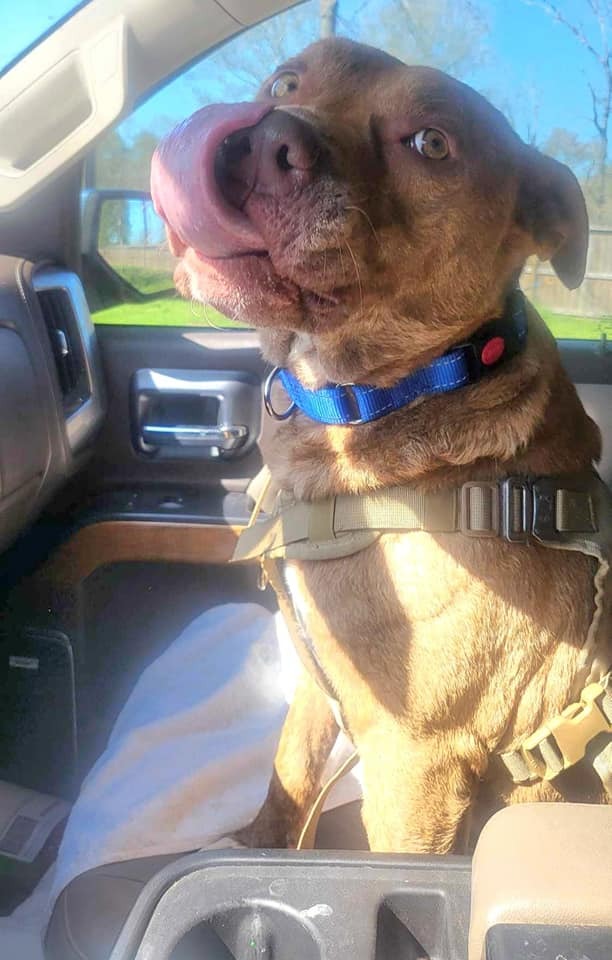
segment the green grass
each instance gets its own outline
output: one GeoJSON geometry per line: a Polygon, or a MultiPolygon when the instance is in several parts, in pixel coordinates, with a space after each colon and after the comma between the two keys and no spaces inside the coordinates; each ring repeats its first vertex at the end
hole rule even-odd
{"type": "Polygon", "coordinates": [[[245,326],[227,318],[210,306],[206,307],[179,299],[170,298],[153,300],[143,303],[127,303],[93,313],[92,319],[98,324],[153,326],[208,327],[239,328],[245,326]]]}
{"type": "Polygon", "coordinates": [[[142,294],[153,294],[165,292],[174,288],[173,277],[172,272],[165,270],[154,269],[125,265],[115,267],[116,272],[142,294]]]}
{"type": "MultiPolygon", "coordinates": [[[[145,326],[191,326],[232,328],[239,328],[244,326],[225,317],[212,307],[206,307],[174,298],[153,300],[143,303],[128,303],[97,312],[93,316],[94,322],[100,324],[134,325],[145,326]]],[[[557,339],[576,339],[599,340],[603,332],[612,341],[612,317],[598,319],[584,318],[554,313],[546,308],[538,308],[540,313],[557,339]]]]}
{"type": "Polygon", "coordinates": [[[554,335],[558,339],[574,339],[597,340],[605,333],[608,339],[612,339],[612,317],[596,318],[586,318],[554,313],[546,308],[537,307],[538,311],[554,335]]]}

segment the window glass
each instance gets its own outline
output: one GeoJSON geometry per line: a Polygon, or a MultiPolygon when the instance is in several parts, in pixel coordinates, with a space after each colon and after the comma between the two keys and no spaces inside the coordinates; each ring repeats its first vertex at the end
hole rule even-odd
{"type": "Polygon", "coordinates": [[[65,19],[86,3],[73,0],[21,0],[11,4],[10,13],[8,11],[8,0],[4,0],[7,4],[7,10],[3,11],[2,18],[3,23],[0,32],[0,74],[24,53],[56,28],[65,19]]]}
{"type": "MultiPolygon", "coordinates": [[[[612,32],[612,0],[537,0],[311,0],[240,34],[171,81],[103,139],[94,156],[90,185],[100,188],[148,190],[150,158],[159,137],[197,108],[212,101],[249,99],[275,66],[321,35],[336,33],[383,48],[408,62],[434,65],[477,88],[504,112],[524,140],[571,166],[581,183],[587,200],[591,224],[590,248],[587,277],[578,291],[566,291],[547,263],[530,262],[521,280],[524,288],[558,337],[598,339],[612,334],[612,170],[607,139],[612,118],[612,69],[608,47],[608,31],[612,32]]],[[[182,302],[166,293],[162,300],[114,306],[97,314],[98,322],[215,324],[227,322],[212,310],[182,302]]],[[[129,270],[137,289],[138,269],[150,275],[147,284],[169,287],[173,261],[162,242],[153,252],[148,244],[137,255],[118,229],[107,234],[106,255],[116,268],[129,270]]],[[[126,229],[135,222],[126,211],[123,220],[126,229]]],[[[149,214],[150,238],[158,235],[149,214]]]]}

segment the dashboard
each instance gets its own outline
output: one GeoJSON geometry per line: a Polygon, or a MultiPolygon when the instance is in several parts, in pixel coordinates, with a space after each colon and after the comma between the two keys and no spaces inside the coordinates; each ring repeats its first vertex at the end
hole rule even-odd
{"type": "Polygon", "coordinates": [[[81,282],[77,275],[52,265],[31,263],[22,259],[4,256],[0,258],[0,551],[4,550],[38,513],[59,488],[82,466],[105,415],[104,385],[95,333],[81,282]]]}

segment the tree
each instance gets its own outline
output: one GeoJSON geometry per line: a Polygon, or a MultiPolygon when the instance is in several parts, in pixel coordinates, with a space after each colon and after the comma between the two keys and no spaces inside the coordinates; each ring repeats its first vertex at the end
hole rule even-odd
{"type": "Polygon", "coordinates": [[[229,44],[221,47],[190,71],[188,82],[191,91],[202,105],[217,101],[236,101],[252,98],[262,83],[276,67],[319,38],[321,26],[320,21],[322,0],[311,0],[303,4],[289,9],[263,22],[239,36],[233,38],[229,44]]]}
{"type": "Polygon", "coordinates": [[[112,200],[106,199],[101,207],[98,234],[98,247],[104,249],[117,244],[125,244],[129,242],[129,215],[126,201],[117,199],[112,200]]]}
{"type": "Polygon", "coordinates": [[[609,226],[612,222],[612,165],[608,164],[604,176],[603,194],[605,198],[602,204],[601,199],[602,192],[601,176],[599,172],[581,181],[589,212],[591,226],[609,226]]]}
{"type": "Polygon", "coordinates": [[[612,223],[612,166],[608,164],[605,174],[605,201],[601,203],[601,177],[598,165],[599,151],[599,143],[597,139],[582,141],[575,133],[564,128],[554,128],[545,142],[541,146],[542,152],[554,157],[569,166],[579,179],[586,200],[591,225],[599,226],[612,223]]]}
{"type": "Polygon", "coordinates": [[[542,146],[542,152],[552,156],[571,167],[575,173],[588,176],[592,174],[597,158],[597,143],[593,141],[583,142],[574,132],[559,127],[553,129],[547,139],[542,146]]]}
{"type": "Polygon", "coordinates": [[[597,168],[597,195],[598,203],[603,209],[605,205],[608,184],[607,167],[609,155],[609,130],[612,107],[612,51],[609,44],[608,31],[612,23],[612,0],[582,0],[591,21],[590,28],[585,26],[582,22],[571,18],[552,0],[522,0],[529,5],[541,8],[555,21],[567,29],[589,54],[596,65],[597,82],[588,82],[592,105],[592,121],[595,128],[598,145],[597,168]]]}
{"type": "Polygon", "coordinates": [[[114,129],[105,134],[97,146],[94,155],[93,184],[96,188],[105,189],[124,186],[125,163],[127,152],[127,147],[121,135],[114,129]]]}
{"type": "Polygon", "coordinates": [[[540,108],[540,93],[539,89],[533,80],[528,78],[514,87],[511,95],[504,89],[481,89],[480,92],[496,106],[506,117],[511,125],[523,138],[529,145],[538,148],[540,145],[538,131],[540,108]]]}
{"type": "Polygon", "coordinates": [[[138,132],[131,140],[125,139],[115,130],[108,132],[101,140],[95,151],[95,162],[93,178],[93,185],[99,189],[115,188],[141,190],[149,191],[150,170],[151,158],[160,138],[154,132],[145,129],[138,132]]]}
{"type": "Polygon", "coordinates": [[[338,5],[337,0],[320,0],[320,35],[322,39],[334,36],[336,32],[336,27],[337,9],[338,5]]]}
{"type": "MultiPolygon", "coordinates": [[[[98,145],[94,154],[93,185],[98,189],[111,188],[123,188],[124,167],[127,148],[125,143],[120,135],[115,129],[105,135],[98,145]]],[[[123,201],[104,202],[101,212],[98,236],[98,243],[100,247],[107,247],[112,244],[121,242],[126,230],[126,219],[123,201]]]]}
{"type": "Polygon", "coordinates": [[[149,191],[151,161],[154,152],[159,141],[159,137],[151,131],[146,129],[141,131],[135,136],[130,145],[127,166],[125,173],[124,186],[130,189],[149,191]]]}
{"type": "Polygon", "coordinates": [[[391,54],[407,62],[434,66],[459,77],[483,62],[486,54],[485,38],[488,33],[488,23],[481,7],[473,0],[429,0],[425,3],[420,0],[389,0],[381,4],[372,1],[366,5],[365,13],[370,15],[368,22],[362,25],[361,32],[373,45],[381,47],[391,54]]]}
{"type": "MultiPolygon", "coordinates": [[[[149,190],[151,158],[158,142],[158,136],[151,131],[141,130],[130,143],[123,139],[117,131],[113,130],[106,134],[99,143],[94,155],[94,165],[93,184],[97,189],[149,190]]],[[[114,244],[125,244],[130,242],[130,228],[142,219],[130,212],[130,201],[120,200],[107,200],[102,207],[98,240],[100,247],[107,247],[114,244]]]]}
{"type": "Polygon", "coordinates": [[[209,56],[191,72],[189,83],[191,91],[202,104],[216,100],[237,100],[252,97],[262,82],[272,70],[321,36],[328,36],[336,33],[380,47],[408,62],[433,65],[459,76],[484,60],[488,23],[476,0],[366,0],[360,3],[349,0],[311,0],[267,20],[209,56]]]}

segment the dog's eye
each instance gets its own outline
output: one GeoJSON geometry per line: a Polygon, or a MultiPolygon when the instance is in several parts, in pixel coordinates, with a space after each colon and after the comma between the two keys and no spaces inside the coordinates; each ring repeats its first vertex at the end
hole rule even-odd
{"type": "Polygon", "coordinates": [[[443,160],[450,154],[449,145],[445,135],[439,130],[432,128],[427,128],[420,131],[408,138],[408,145],[416,150],[422,155],[430,159],[437,160],[443,160]]]}
{"type": "Polygon", "coordinates": [[[296,73],[288,71],[280,75],[272,84],[270,91],[270,95],[275,98],[281,98],[297,90],[299,83],[299,78],[296,73]]]}

